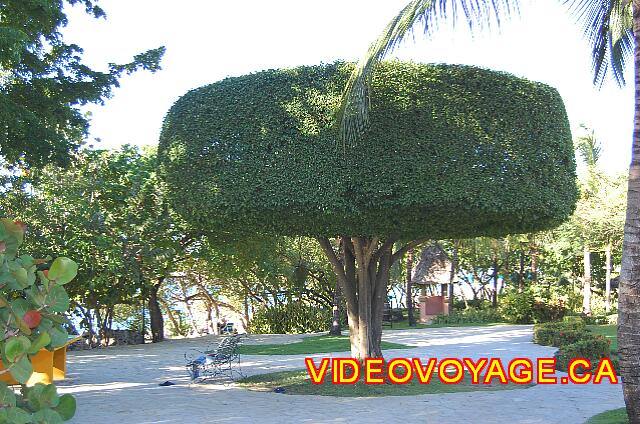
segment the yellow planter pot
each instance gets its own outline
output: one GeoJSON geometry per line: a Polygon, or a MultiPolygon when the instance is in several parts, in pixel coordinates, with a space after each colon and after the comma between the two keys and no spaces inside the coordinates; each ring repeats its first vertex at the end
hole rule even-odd
{"type": "MultiPolygon", "coordinates": [[[[78,336],[69,339],[65,345],[56,349],[52,352],[45,349],[40,350],[37,354],[31,357],[33,369],[33,373],[27,382],[27,386],[32,386],[38,383],[49,384],[55,381],[64,379],[66,372],[66,356],[67,346],[72,343],[82,338],[78,336]]],[[[9,373],[0,374],[0,381],[4,382],[10,385],[19,384],[9,373]]],[[[4,370],[3,362],[0,362],[0,371],[4,370]]]]}

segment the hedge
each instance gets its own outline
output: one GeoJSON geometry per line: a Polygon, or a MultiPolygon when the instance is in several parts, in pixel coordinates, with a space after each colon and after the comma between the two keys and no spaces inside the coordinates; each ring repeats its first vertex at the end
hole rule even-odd
{"type": "MultiPolygon", "coordinates": [[[[610,341],[604,337],[599,335],[593,335],[572,343],[562,345],[555,354],[556,362],[556,368],[560,370],[566,371],[571,360],[575,358],[584,358],[589,360],[592,366],[590,370],[595,369],[602,358],[610,358],[610,341]]],[[[617,370],[617,361],[614,361],[613,366],[617,370]]]]}
{"type": "Polygon", "coordinates": [[[492,323],[501,322],[505,321],[495,308],[480,309],[471,307],[463,310],[454,310],[448,315],[439,315],[433,319],[433,324],[471,324],[492,323]]]}
{"type": "Polygon", "coordinates": [[[534,334],[533,341],[538,344],[542,345],[559,347],[567,334],[566,339],[571,339],[572,341],[573,334],[584,334],[589,333],[584,322],[581,320],[570,320],[572,321],[556,322],[552,322],[540,324],[536,324],[534,327],[534,334]]]}
{"type": "Polygon", "coordinates": [[[297,334],[321,332],[327,331],[330,328],[332,320],[332,312],[331,310],[303,304],[299,303],[289,303],[265,308],[260,308],[254,314],[250,322],[250,329],[253,334],[297,334]]]}
{"type": "Polygon", "coordinates": [[[556,226],[571,214],[577,197],[574,154],[570,129],[562,99],[554,88],[507,74],[468,66],[434,65],[397,62],[383,62],[373,75],[371,125],[364,138],[354,146],[340,146],[334,118],[344,85],[354,65],[341,63],[267,71],[231,78],[190,91],[176,102],[165,118],[159,144],[160,171],[168,185],[170,199],[176,211],[199,230],[220,237],[252,235],[257,232],[315,236],[356,235],[365,236],[394,234],[402,238],[467,238],[481,235],[496,236],[537,231],[556,226]]]}
{"type": "MultiPolygon", "coordinates": [[[[579,319],[573,319],[560,322],[553,322],[541,324],[536,324],[534,328],[534,342],[541,345],[560,347],[554,356],[556,359],[556,369],[566,371],[570,361],[575,358],[586,358],[592,363],[592,369],[597,366],[602,358],[610,358],[611,354],[610,345],[610,341],[605,337],[592,333],[587,329],[583,320],[579,319]]],[[[617,361],[613,359],[614,369],[617,369],[617,361]]]]}

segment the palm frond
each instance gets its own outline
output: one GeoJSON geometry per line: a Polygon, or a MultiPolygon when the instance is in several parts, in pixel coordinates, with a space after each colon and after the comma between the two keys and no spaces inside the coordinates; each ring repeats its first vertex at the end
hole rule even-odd
{"type": "Polygon", "coordinates": [[[602,150],[601,145],[595,135],[595,131],[583,125],[580,126],[585,133],[585,135],[581,136],[576,139],[575,146],[576,150],[588,168],[595,168],[597,165],[601,156],[602,150]]]}
{"type": "Polygon", "coordinates": [[[634,45],[632,7],[631,1],[626,0],[564,0],[564,4],[568,6],[571,13],[575,15],[585,36],[592,48],[592,67],[595,85],[601,85],[610,71],[615,79],[620,86],[625,85],[624,70],[629,59],[633,55],[634,45]]]}
{"type": "Polygon", "coordinates": [[[455,24],[459,16],[463,16],[471,30],[491,26],[493,22],[499,25],[503,16],[507,16],[514,12],[518,11],[518,0],[413,0],[398,13],[387,25],[384,30],[370,46],[365,56],[361,58],[351,75],[344,90],[341,105],[337,113],[337,122],[340,127],[340,137],[344,145],[354,145],[367,128],[369,121],[370,98],[369,93],[371,76],[373,72],[375,65],[389,53],[399,46],[401,42],[411,35],[415,25],[421,22],[425,36],[430,36],[438,27],[439,22],[448,20],[455,24]]]}

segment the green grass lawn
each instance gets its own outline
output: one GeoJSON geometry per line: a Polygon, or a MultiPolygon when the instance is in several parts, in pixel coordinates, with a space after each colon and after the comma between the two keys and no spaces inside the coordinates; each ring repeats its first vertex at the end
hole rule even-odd
{"type": "Polygon", "coordinates": [[[420,384],[416,377],[409,383],[402,385],[389,384],[373,385],[366,385],[361,382],[353,385],[331,385],[331,376],[328,372],[323,385],[313,385],[306,370],[286,371],[253,376],[242,379],[237,382],[240,386],[251,390],[266,391],[271,391],[277,388],[287,394],[332,396],[343,397],[369,397],[392,396],[411,396],[425,394],[450,393],[457,392],[506,390],[515,389],[525,389],[533,386],[513,384],[503,385],[497,383],[490,385],[472,385],[468,375],[460,384],[444,384],[434,375],[429,384],[420,384]]]}
{"type": "Polygon", "coordinates": [[[613,354],[617,354],[618,347],[617,338],[617,325],[589,325],[586,327],[594,333],[602,335],[608,338],[611,342],[611,350],[613,354]]]}
{"type": "MultiPolygon", "coordinates": [[[[261,355],[280,355],[309,354],[350,351],[350,344],[348,336],[314,336],[304,338],[302,341],[288,344],[240,345],[240,354],[261,355]]],[[[411,348],[412,346],[401,344],[382,341],[382,350],[411,348]]]]}
{"type": "Polygon", "coordinates": [[[621,409],[610,410],[594,416],[589,419],[585,424],[625,424],[629,423],[628,417],[625,408],[619,408],[621,409]]]}

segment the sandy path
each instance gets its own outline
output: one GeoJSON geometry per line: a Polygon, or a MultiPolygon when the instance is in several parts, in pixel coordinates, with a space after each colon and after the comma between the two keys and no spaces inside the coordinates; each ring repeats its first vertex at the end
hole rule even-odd
{"type": "MultiPolygon", "coordinates": [[[[215,337],[209,336],[203,338],[170,341],[154,345],[120,347],[97,351],[70,352],[68,362],[68,379],[59,384],[60,392],[73,393],[78,401],[78,411],[72,423],[376,423],[517,423],[542,423],[577,424],[594,414],[624,405],[620,386],[608,384],[578,386],[574,385],[538,386],[525,390],[459,393],[402,397],[368,398],[337,398],[314,396],[299,396],[249,391],[229,385],[207,384],[190,387],[183,366],[182,354],[190,348],[206,346],[215,337]],[[178,384],[167,388],[157,385],[168,379],[178,384]]],[[[410,344],[416,348],[384,352],[386,357],[407,357],[488,356],[509,359],[516,357],[550,357],[555,349],[531,344],[531,326],[500,326],[432,329],[404,331],[385,331],[384,340],[410,344]]],[[[302,356],[256,356],[242,356],[243,372],[252,374],[304,367],[302,356]]],[[[283,343],[299,340],[301,336],[253,336],[249,343],[283,343]]],[[[346,356],[343,352],[313,356],[346,356]]]]}

